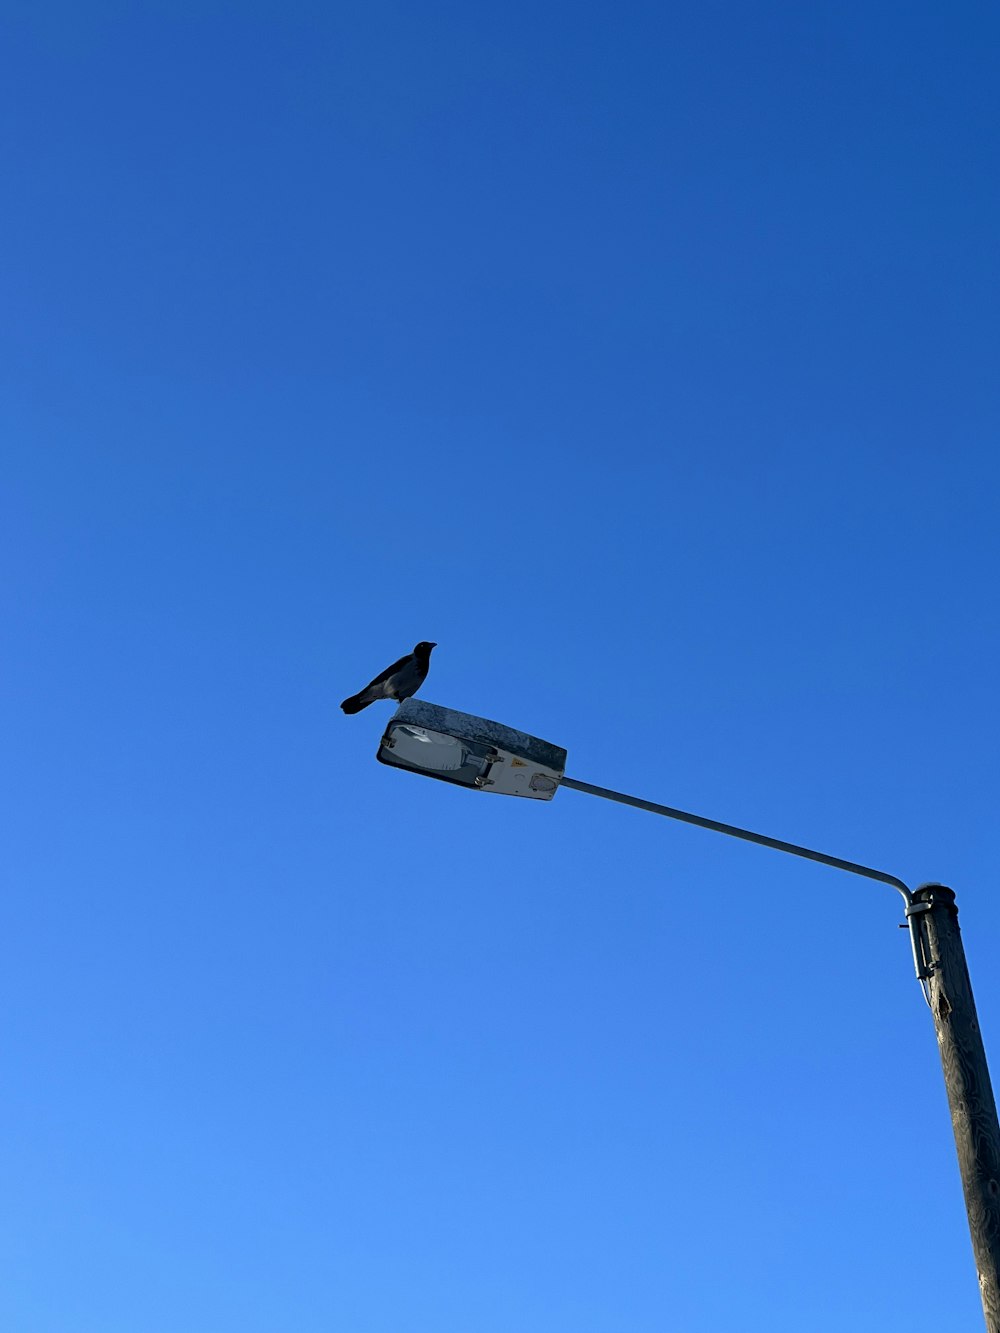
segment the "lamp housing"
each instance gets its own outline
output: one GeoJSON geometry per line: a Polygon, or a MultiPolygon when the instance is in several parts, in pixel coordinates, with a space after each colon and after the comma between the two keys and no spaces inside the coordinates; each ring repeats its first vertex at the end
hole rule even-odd
{"type": "Polygon", "coordinates": [[[552,800],[565,770],[566,750],[523,732],[489,720],[416,699],[404,700],[388,723],[376,756],[381,763],[474,789],[540,800],[552,800]]]}

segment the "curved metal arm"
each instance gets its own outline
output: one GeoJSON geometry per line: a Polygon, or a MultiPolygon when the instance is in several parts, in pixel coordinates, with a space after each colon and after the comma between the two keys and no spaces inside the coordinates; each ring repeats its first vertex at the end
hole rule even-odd
{"type": "Polygon", "coordinates": [[[914,897],[904,882],[891,874],[794,844],[657,803],[648,801],[564,776],[561,780],[560,785],[734,837],[817,862],[851,873],[884,883],[896,889],[904,899],[916,974],[923,987],[929,973],[923,961],[919,933],[918,915],[912,911],[914,897]]]}

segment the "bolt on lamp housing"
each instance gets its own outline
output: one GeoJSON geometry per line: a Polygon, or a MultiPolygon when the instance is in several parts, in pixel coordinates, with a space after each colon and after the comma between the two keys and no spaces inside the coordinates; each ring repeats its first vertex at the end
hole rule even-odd
{"type": "Polygon", "coordinates": [[[380,762],[460,785],[495,793],[545,800],[551,800],[565,771],[566,750],[504,725],[416,699],[404,700],[388,723],[376,756],[380,762]]]}

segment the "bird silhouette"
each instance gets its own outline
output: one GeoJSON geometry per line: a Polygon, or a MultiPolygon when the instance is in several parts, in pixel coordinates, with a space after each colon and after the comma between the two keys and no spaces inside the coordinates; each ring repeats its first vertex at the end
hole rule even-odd
{"type": "Polygon", "coordinates": [[[423,683],[428,673],[431,652],[437,645],[431,642],[422,641],[416,645],[412,653],[396,661],[356,694],[344,700],[340,705],[345,714],[355,714],[379,699],[403,700],[413,696],[423,683]]]}

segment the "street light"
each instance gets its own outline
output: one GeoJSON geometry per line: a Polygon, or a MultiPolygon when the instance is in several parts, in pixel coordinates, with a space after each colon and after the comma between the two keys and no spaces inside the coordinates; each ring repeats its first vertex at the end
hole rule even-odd
{"type": "Polygon", "coordinates": [[[916,975],[933,1016],[943,1069],[988,1333],[1000,1333],[1000,1127],[958,923],[954,892],[940,884],[924,884],[912,892],[899,878],[872,868],[677,809],[565,777],[566,750],[504,725],[410,698],[402,703],[389,721],[376,757],[385,764],[482,791],[551,801],[560,786],[621,803],[810,860],[892,886],[903,897],[916,975]]]}
{"type": "Polygon", "coordinates": [[[490,792],[551,801],[565,772],[566,750],[515,729],[471,715],[410,698],[404,701],[390,720],[376,756],[380,762],[457,784],[490,792]]]}

